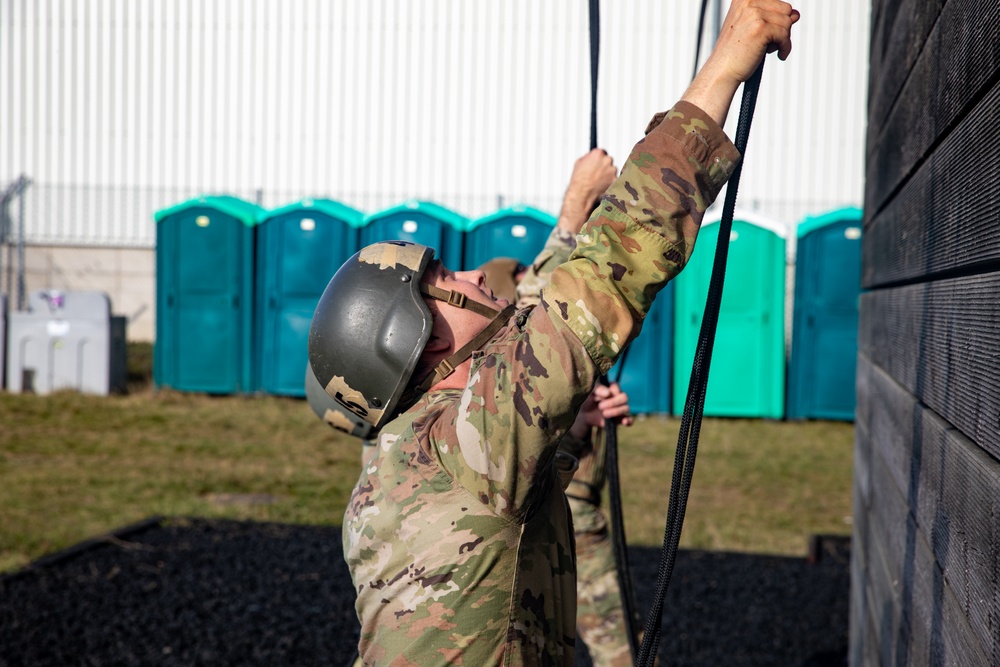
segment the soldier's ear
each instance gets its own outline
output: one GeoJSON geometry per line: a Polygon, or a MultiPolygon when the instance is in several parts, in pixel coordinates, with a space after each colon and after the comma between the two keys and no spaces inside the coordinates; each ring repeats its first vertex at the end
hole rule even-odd
{"type": "Polygon", "coordinates": [[[432,334],[424,348],[424,352],[440,352],[448,349],[451,345],[450,341],[444,338],[432,334]]]}

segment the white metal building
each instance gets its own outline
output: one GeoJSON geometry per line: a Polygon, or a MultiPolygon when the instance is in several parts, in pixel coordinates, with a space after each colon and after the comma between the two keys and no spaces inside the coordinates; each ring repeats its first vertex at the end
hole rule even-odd
{"type": "MultiPolygon", "coordinates": [[[[574,160],[588,149],[590,113],[588,6],[583,0],[0,0],[0,190],[22,174],[32,180],[22,202],[11,203],[12,241],[23,221],[29,287],[93,288],[105,284],[118,311],[130,316],[130,338],[152,339],[154,211],[201,194],[225,192],[274,208],[307,196],[326,196],[370,212],[413,197],[435,201],[473,218],[518,201],[556,213],[574,160]]],[[[765,70],[740,190],[741,205],[792,227],[804,216],[862,202],[869,7],[864,1],[803,2],[792,56],[785,64],[772,57],[765,70]]],[[[602,7],[598,140],[621,164],[653,112],[669,107],[691,78],[700,1],[604,0],[602,7]]],[[[9,271],[12,253],[0,253],[0,278],[9,271]]],[[[727,129],[735,130],[735,108],[727,129]]]]}

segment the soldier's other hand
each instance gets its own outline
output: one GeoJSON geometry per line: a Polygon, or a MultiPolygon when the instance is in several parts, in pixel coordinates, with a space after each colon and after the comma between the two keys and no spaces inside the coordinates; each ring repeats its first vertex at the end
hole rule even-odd
{"type": "Polygon", "coordinates": [[[630,426],[633,422],[628,401],[628,396],[617,383],[613,383],[609,386],[598,384],[584,402],[570,431],[574,435],[578,437],[584,437],[589,429],[595,427],[604,427],[607,420],[612,420],[624,426],[630,426]]]}
{"type": "Polygon", "coordinates": [[[571,178],[570,188],[583,194],[590,205],[596,205],[597,201],[614,181],[617,176],[617,169],[612,158],[604,149],[595,148],[576,160],[571,178]]]}
{"type": "Polygon", "coordinates": [[[616,420],[620,425],[630,426],[634,421],[630,413],[629,399],[627,393],[623,391],[616,382],[609,385],[597,385],[593,390],[592,395],[596,401],[601,417],[605,420],[616,420]]]}
{"type": "Polygon", "coordinates": [[[559,226],[575,234],[581,229],[602,196],[617,176],[617,169],[612,158],[603,149],[595,148],[576,160],[568,187],[565,194],[558,222],[559,226]]]}

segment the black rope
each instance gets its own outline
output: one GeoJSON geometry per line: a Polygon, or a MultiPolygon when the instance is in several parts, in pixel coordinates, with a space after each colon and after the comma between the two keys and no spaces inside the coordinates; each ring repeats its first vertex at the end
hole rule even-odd
{"type": "Polygon", "coordinates": [[[702,0],[699,16],[699,21],[696,36],[696,47],[693,66],[692,81],[696,76],[698,71],[700,58],[701,44],[703,37],[705,18],[708,4],[708,0],[702,0]]]}
{"type": "MultiPolygon", "coordinates": [[[[631,654],[634,659],[638,651],[638,627],[640,623],[636,612],[631,575],[629,566],[621,500],[621,489],[618,464],[617,423],[613,420],[605,420],[605,468],[609,489],[609,501],[611,518],[613,550],[622,602],[623,616],[631,654]]],[[[590,149],[597,149],[597,94],[600,34],[599,0],[589,0],[590,37],[591,93],[590,149]]],[[[618,378],[620,380],[624,359],[623,352],[622,363],[619,367],[618,378]]],[[[602,384],[608,384],[607,376],[601,378],[602,384]]]]}
{"type": "Polygon", "coordinates": [[[695,463],[715,334],[721,303],[729,244],[738,186],[745,157],[745,151],[763,67],[763,60],[755,73],[745,82],[735,145],[743,157],[736,166],[730,178],[718,232],[718,239],[703,322],[700,331],[678,439],[663,545],[658,568],[656,589],[650,611],[647,615],[643,639],[636,664],[645,667],[650,667],[654,664],[662,622],[663,604],[674,566],[695,463]]]}
{"type": "Polygon", "coordinates": [[[634,661],[639,652],[638,635],[638,628],[641,624],[637,614],[629,562],[622,507],[618,460],[617,425],[610,420],[605,426],[605,471],[609,486],[609,508],[611,521],[612,543],[622,603],[623,616],[631,655],[634,661]]]}
{"type": "Polygon", "coordinates": [[[589,7],[591,84],[591,114],[590,137],[590,149],[597,148],[597,93],[600,35],[599,0],[589,0],[589,7]]]}

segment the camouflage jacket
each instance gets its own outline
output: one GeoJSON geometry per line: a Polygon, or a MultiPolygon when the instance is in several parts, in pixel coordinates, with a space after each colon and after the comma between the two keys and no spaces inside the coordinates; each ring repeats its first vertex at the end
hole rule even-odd
{"type": "Polygon", "coordinates": [[[538,306],[520,310],[490,343],[474,354],[467,385],[461,390],[432,391],[381,430],[376,454],[363,470],[344,514],[344,550],[357,594],[356,608],[361,624],[360,661],[369,665],[573,665],[576,595],[571,527],[557,464],[556,447],[597,378],[612,366],[624,344],[637,334],[655,295],[689,259],[702,215],[730,174],[739,155],[719,127],[696,107],[681,102],[669,112],[657,116],[583,230],[571,259],[555,270],[538,306]]]}
{"type": "MultiPolygon", "coordinates": [[[[605,480],[605,444],[604,429],[594,429],[584,438],[577,438],[568,433],[564,435],[559,444],[560,449],[578,460],[579,464],[566,493],[572,498],[599,505],[601,493],[605,480]]],[[[536,258],[517,287],[517,306],[537,305],[541,300],[541,292],[550,281],[552,272],[559,266],[568,260],[576,246],[576,235],[557,227],[553,228],[543,249],[536,258]]],[[[578,534],[581,530],[574,512],[574,528],[578,534]]]]}

